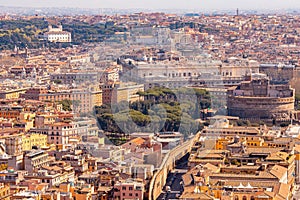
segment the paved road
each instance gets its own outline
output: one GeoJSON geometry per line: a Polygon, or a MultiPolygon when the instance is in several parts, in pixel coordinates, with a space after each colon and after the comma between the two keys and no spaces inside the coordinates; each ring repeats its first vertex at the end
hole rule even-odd
{"type": "Polygon", "coordinates": [[[184,188],[183,187],[181,184],[182,180],[182,174],[183,176],[186,172],[188,168],[187,165],[188,156],[189,155],[185,156],[177,162],[177,164],[174,170],[170,173],[169,172],[167,179],[165,187],[164,185],[164,190],[162,194],[158,197],[158,200],[167,200],[178,199],[178,198],[182,193],[184,188]],[[166,191],[166,187],[168,186],[170,187],[170,191],[166,191]]]}
{"type": "Polygon", "coordinates": [[[297,184],[296,189],[294,192],[292,200],[296,200],[300,199],[300,190],[297,188],[300,188],[299,184],[298,186],[297,184]]]}
{"type": "Polygon", "coordinates": [[[179,173],[173,172],[175,173],[169,173],[168,175],[167,182],[164,188],[165,189],[163,193],[160,195],[158,199],[161,200],[166,199],[164,200],[177,199],[183,191],[183,186],[180,184],[182,180],[182,175],[185,173],[179,173]],[[170,191],[166,191],[166,187],[168,186],[170,187],[170,191]]]}

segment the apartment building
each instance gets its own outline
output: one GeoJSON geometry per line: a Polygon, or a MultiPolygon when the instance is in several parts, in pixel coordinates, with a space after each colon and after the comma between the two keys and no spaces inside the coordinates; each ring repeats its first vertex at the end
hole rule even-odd
{"type": "Polygon", "coordinates": [[[92,199],[92,197],[95,192],[95,187],[91,184],[81,184],[81,185],[74,188],[74,192],[73,193],[74,199],[84,200],[88,200],[92,199]]]}
{"type": "Polygon", "coordinates": [[[140,200],[144,199],[144,185],[145,184],[130,180],[126,180],[125,182],[119,182],[114,185],[114,199],[118,200],[122,200],[131,199],[140,200]]]}
{"type": "Polygon", "coordinates": [[[63,146],[69,144],[70,138],[74,137],[73,138],[78,136],[77,127],[74,123],[56,122],[57,123],[50,124],[48,128],[48,134],[47,132],[48,139],[48,143],[51,144],[61,145],[63,146]]]}
{"type": "Polygon", "coordinates": [[[103,92],[102,95],[102,103],[105,104],[111,104],[118,103],[122,101],[133,102],[144,99],[137,93],[139,92],[143,92],[144,90],[144,86],[143,84],[131,83],[118,83],[108,82],[110,83],[103,84],[101,87],[103,92]]]}
{"type": "Polygon", "coordinates": [[[15,119],[19,117],[21,112],[24,110],[22,106],[8,105],[4,105],[0,107],[0,116],[1,118],[10,119],[15,119]]]}
{"type": "Polygon", "coordinates": [[[20,95],[25,93],[27,89],[28,88],[18,88],[16,89],[0,90],[0,99],[16,99],[20,98],[20,95]]]}
{"type": "Polygon", "coordinates": [[[104,159],[109,159],[113,161],[114,162],[120,162],[124,160],[124,153],[125,155],[124,149],[123,147],[110,145],[105,145],[105,146],[95,149],[90,152],[92,156],[97,157],[102,157],[104,159]]]}
{"type": "Polygon", "coordinates": [[[75,82],[76,84],[87,83],[94,83],[98,82],[99,78],[99,77],[101,74],[101,72],[68,72],[64,73],[60,72],[62,73],[53,73],[50,75],[50,79],[52,82],[56,82],[58,81],[62,83],[63,84],[71,84],[75,82]]]}
{"type": "Polygon", "coordinates": [[[24,134],[22,133],[18,133],[18,131],[11,134],[9,134],[5,131],[2,132],[3,135],[1,136],[0,137],[5,145],[6,153],[9,155],[18,155],[22,153],[23,149],[22,150],[23,144],[22,138],[24,134]]]}
{"type": "Polygon", "coordinates": [[[29,191],[22,191],[18,192],[14,194],[11,196],[11,200],[18,200],[29,199],[27,198],[34,200],[41,200],[41,194],[35,193],[37,192],[29,191]]]}
{"type": "Polygon", "coordinates": [[[26,154],[25,153],[24,162],[24,169],[30,173],[31,173],[43,166],[47,166],[56,159],[49,157],[48,153],[45,152],[41,150],[33,150],[26,154]]]}
{"type": "Polygon", "coordinates": [[[119,70],[120,72],[119,68],[114,68],[110,69],[111,68],[107,69],[101,74],[100,81],[102,83],[115,82],[113,83],[119,82],[119,70]]]}
{"type": "Polygon", "coordinates": [[[40,147],[44,147],[47,146],[47,135],[45,134],[38,134],[32,133],[34,134],[27,134],[22,136],[22,147],[23,151],[30,150],[34,147],[36,148],[40,147]]]}
{"type": "Polygon", "coordinates": [[[61,165],[56,165],[52,163],[51,166],[42,166],[40,169],[33,173],[29,173],[24,177],[26,181],[27,180],[32,180],[30,179],[40,180],[42,184],[43,183],[47,183],[50,186],[57,186],[63,183],[70,181],[70,182],[74,182],[75,178],[75,172],[73,168],[69,165],[65,164],[63,166],[61,165]]]}
{"type": "Polygon", "coordinates": [[[20,183],[20,182],[24,180],[24,172],[12,170],[13,169],[8,169],[10,170],[4,170],[0,172],[0,179],[1,183],[6,184],[12,185],[16,185],[20,183]]]}
{"type": "Polygon", "coordinates": [[[24,95],[21,96],[26,99],[30,99],[42,101],[46,101],[57,102],[65,100],[71,100],[72,102],[72,109],[76,112],[83,112],[81,113],[89,112],[93,111],[94,106],[98,106],[102,105],[102,91],[99,86],[88,86],[87,88],[69,89],[59,90],[61,89],[53,90],[48,90],[45,88],[32,88],[28,89],[24,95]]]}
{"type": "Polygon", "coordinates": [[[72,155],[68,154],[63,156],[61,160],[73,167],[76,175],[81,174],[87,171],[88,171],[88,163],[85,159],[85,158],[79,155],[72,155]]]}

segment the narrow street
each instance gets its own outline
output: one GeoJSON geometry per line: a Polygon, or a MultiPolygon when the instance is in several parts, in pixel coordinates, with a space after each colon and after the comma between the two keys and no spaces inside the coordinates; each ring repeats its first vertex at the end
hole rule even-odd
{"type": "Polygon", "coordinates": [[[188,154],[176,162],[176,166],[174,170],[168,174],[167,180],[162,193],[161,194],[158,198],[158,200],[167,200],[178,199],[178,197],[182,194],[184,189],[182,185],[182,176],[187,172],[188,166],[187,166],[189,154],[188,154]]]}

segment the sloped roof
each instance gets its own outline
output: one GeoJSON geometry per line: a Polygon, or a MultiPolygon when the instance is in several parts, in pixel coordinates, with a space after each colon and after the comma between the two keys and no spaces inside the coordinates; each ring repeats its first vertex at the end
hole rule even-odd
{"type": "Polygon", "coordinates": [[[287,174],[287,168],[277,165],[275,165],[271,168],[270,173],[273,174],[275,176],[279,179],[280,179],[285,175],[287,174]]]}
{"type": "Polygon", "coordinates": [[[280,184],[280,187],[278,193],[275,197],[275,200],[286,200],[289,195],[290,191],[289,189],[289,185],[287,184],[282,184],[284,183],[280,184]]]}
{"type": "Polygon", "coordinates": [[[137,145],[141,145],[147,140],[145,140],[140,137],[136,137],[138,138],[135,138],[129,141],[122,145],[123,146],[131,145],[132,144],[137,145]]]}

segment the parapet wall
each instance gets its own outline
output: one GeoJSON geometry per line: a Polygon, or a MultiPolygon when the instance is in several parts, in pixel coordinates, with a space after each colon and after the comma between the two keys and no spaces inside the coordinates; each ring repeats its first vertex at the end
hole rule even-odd
{"type": "Polygon", "coordinates": [[[237,116],[241,118],[251,118],[272,119],[272,118],[279,119],[289,118],[290,113],[294,110],[294,97],[281,98],[259,97],[254,97],[234,96],[228,96],[228,114],[232,116],[237,116]]]}
{"type": "Polygon", "coordinates": [[[198,133],[191,139],[185,142],[181,145],[173,149],[168,153],[166,155],[160,167],[156,172],[152,178],[149,188],[149,200],[154,200],[158,198],[158,197],[161,193],[163,188],[166,183],[167,176],[170,170],[171,171],[175,166],[175,161],[179,159],[189,152],[192,145],[194,141],[194,139],[198,137],[200,133],[198,133]]]}

